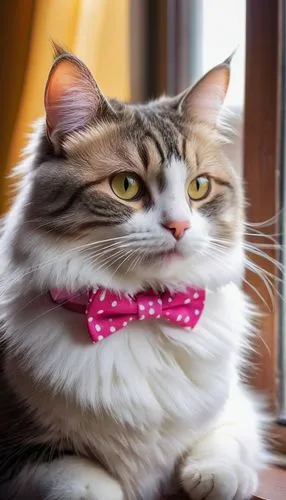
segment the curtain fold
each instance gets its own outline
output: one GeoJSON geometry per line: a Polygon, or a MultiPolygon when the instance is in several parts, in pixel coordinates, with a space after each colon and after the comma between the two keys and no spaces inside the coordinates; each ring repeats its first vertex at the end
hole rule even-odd
{"type": "Polygon", "coordinates": [[[125,100],[130,100],[129,11],[129,0],[24,0],[9,1],[0,2],[0,12],[1,24],[0,37],[1,79],[3,88],[0,92],[1,99],[0,130],[0,149],[1,159],[0,210],[3,214],[9,200],[9,181],[8,176],[13,166],[18,162],[32,122],[44,113],[43,98],[46,79],[52,62],[51,38],[69,49],[81,58],[90,68],[104,93],[109,96],[116,96],[125,100]]]}
{"type": "Polygon", "coordinates": [[[25,6],[25,10],[21,13],[21,0],[14,0],[14,2],[0,2],[0,160],[1,178],[0,187],[2,191],[3,178],[2,173],[6,165],[9,148],[10,143],[21,100],[22,90],[24,83],[26,66],[28,58],[32,24],[35,4],[34,0],[26,0],[25,6]]]}

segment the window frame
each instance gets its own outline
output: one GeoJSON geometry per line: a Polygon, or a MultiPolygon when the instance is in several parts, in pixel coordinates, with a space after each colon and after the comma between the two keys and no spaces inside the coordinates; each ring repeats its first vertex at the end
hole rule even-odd
{"type": "MultiPolygon", "coordinates": [[[[280,51],[280,83],[281,87],[280,96],[280,116],[281,120],[280,131],[281,136],[280,145],[280,213],[279,226],[280,260],[285,270],[286,264],[286,237],[285,233],[286,213],[286,161],[286,107],[285,103],[286,95],[286,6],[285,1],[280,0],[280,42],[281,46],[280,51]]],[[[279,378],[278,395],[282,407],[278,419],[281,424],[286,425],[286,360],[284,358],[286,350],[286,339],[282,333],[286,326],[286,307],[284,301],[286,301],[286,278],[285,273],[281,277],[281,282],[279,287],[279,291],[281,295],[280,303],[279,328],[280,333],[278,345],[279,353],[278,352],[279,359],[278,374],[279,378]]]]}
{"type": "MultiPolygon", "coordinates": [[[[248,204],[246,212],[248,220],[254,222],[268,220],[280,212],[280,175],[282,163],[281,147],[282,115],[281,109],[282,97],[282,26],[283,0],[253,0],[247,2],[246,19],[246,53],[244,131],[244,175],[248,204]]],[[[259,328],[261,335],[256,341],[256,353],[252,358],[255,368],[250,375],[250,382],[258,391],[267,396],[269,409],[277,418],[273,428],[273,443],[281,452],[286,453],[286,428],[279,419],[279,403],[280,393],[279,378],[281,374],[280,356],[281,340],[279,329],[281,322],[279,293],[274,296],[274,304],[270,311],[266,311],[260,320],[259,328]]],[[[263,282],[258,276],[252,274],[247,277],[261,295],[267,299],[263,282]]],[[[262,265],[265,270],[277,277],[277,268],[271,262],[252,257],[256,263],[262,265]]],[[[273,233],[279,233],[280,225],[278,217],[271,227],[273,233]]],[[[275,260],[280,258],[279,251],[274,249],[268,252],[275,260]]],[[[254,290],[246,290],[257,304],[254,290]]],[[[276,290],[279,290],[278,280],[274,278],[273,283],[276,290]]]]}

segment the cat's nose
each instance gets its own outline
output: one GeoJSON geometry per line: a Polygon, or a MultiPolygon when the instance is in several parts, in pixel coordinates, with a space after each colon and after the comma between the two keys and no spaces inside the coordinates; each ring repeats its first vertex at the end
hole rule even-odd
{"type": "Polygon", "coordinates": [[[183,236],[185,232],[190,226],[190,224],[188,220],[170,220],[172,221],[167,221],[162,224],[165,228],[171,232],[176,240],[179,240],[183,236]]]}

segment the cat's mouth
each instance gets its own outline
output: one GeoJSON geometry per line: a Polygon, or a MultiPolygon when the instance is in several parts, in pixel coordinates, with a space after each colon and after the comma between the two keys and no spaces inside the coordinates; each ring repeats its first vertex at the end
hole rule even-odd
{"type": "Polygon", "coordinates": [[[175,248],[170,249],[153,253],[146,255],[145,261],[149,263],[154,263],[159,261],[164,262],[169,262],[177,258],[182,258],[183,254],[175,247],[175,248]]]}

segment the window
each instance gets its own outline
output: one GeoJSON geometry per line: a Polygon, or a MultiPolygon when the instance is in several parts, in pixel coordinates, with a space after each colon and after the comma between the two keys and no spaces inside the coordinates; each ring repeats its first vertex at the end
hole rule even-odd
{"type": "MultiPolygon", "coordinates": [[[[252,221],[270,221],[261,229],[265,233],[277,235],[280,231],[278,218],[273,216],[280,214],[282,232],[284,233],[285,209],[282,205],[283,195],[281,180],[285,171],[283,160],[284,138],[284,118],[282,113],[284,98],[284,81],[285,53],[281,43],[284,26],[282,22],[282,7],[285,2],[261,0],[247,3],[246,44],[246,77],[245,100],[244,149],[244,175],[247,185],[247,193],[250,203],[247,210],[248,219],[252,221]]],[[[285,305],[278,295],[277,267],[271,259],[279,259],[279,252],[274,247],[267,251],[270,259],[261,261],[258,256],[254,259],[256,263],[263,266],[274,289],[273,306],[260,320],[261,338],[257,339],[256,369],[251,376],[253,385],[268,395],[271,409],[277,418],[275,445],[282,451],[286,451],[286,427],[283,426],[285,413],[285,349],[281,349],[285,344],[285,305]]],[[[262,281],[258,276],[252,275],[251,280],[255,290],[269,301],[262,281]]],[[[285,249],[285,239],[282,243],[285,249]]],[[[285,294],[281,285],[281,292],[285,294]]]]}
{"type": "MultiPolygon", "coordinates": [[[[194,81],[204,74],[210,69],[223,61],[234,52],[231,68],[231,79],[225,102],[225,108],[229,111],[227,121],[233,132],[231,135],[231,143],[225,146],[226,153],[229,155],[235,167],[238,171],[242,171],[243,135],[244,82],[245,80],[245,45],[246,23],[246,0],[202,0],[200,5],[192,3],[195,7],[200,9],[200,14],[195,21],[197,25],[195,30],[196,42],[196,49],[200,56],[193,58],[192,47],[192,33],[190,33],[190,80],[194,81]]],[[[194,13],[191,8],[190,13],[191,19],[194,13]]]]}
{"type": "Polygon", "coordinates": [[[265,252],[266,256],[262,258],[252,253],[249,256],[253,262],[264,270],[264,280],[252,273],[248,273],[246,290],[264,314],[260,324],[261,335],[257,340],[257,354],[253,360],[253,368],[250,374],[252,384],[271,399],[271,410],[276,414],[276,432],[279,445],[286,449],[286,411],[286,310],[285,306],[286,284],[281,285],[281,301],[278,292],[278,272],[286,255],[285,226],[286,218],[285,207],[281,204],[286,198],[285,164],[286,160],[286,113],[284,105],[281,117],[277,111],[286,98],[285,47],[280,46],[279,31],[283,29],[283,45],[285,45],[286,13],[280,26],[280,1],[258,1],[228,0],[204,0],[199,3],[191,0],[190,18],[189,73],[191,80],[197,79],[212,67],[222,61],[238,46],[232,62],[231,82],[225,105],[231,111],[230,125],[239,132],[240,136],[233,136],[234,144],[227,149],[235,166],[242,169],[246,185],[246,194],[249,204],[247,211],[247,219],[257,225],[249,238],[257,247],[265,252]],[[278,213],[280,217],[282,251],[280,258],[277,249],[279,228],[278,213]],[[285,148],[284,159],[280,157],[279,137],[285,148]],[[278,268],[272,260],[281,258],[278,268]],[[266,235],[253,237],[257,230],[266,235]],[[271,221],[260,227],[259,222],[271,221]],[[197,51],[198,56],[193,54],[193,49],[197,51]],[[244,134],[244,147],[241,139],[244,134]],[[273,304],[269,295],[273,295],[273,304]],[[194,42],[192,31],[196,38],[194,42]]]}
{"type": "MultiPolygon", "coordinates": [[[[145,0],[145,29],[141,35],[145,41],[140,45],[147,47],[145,60],[147,80],[145,84],[145,93],[142,98],[157,96],[165,92],[175,94],[188,86],[210,68],[225,58],[239,45],[233,60],[232,84],[226,101],[229,107],[240,112],[240,117],[234,128],[240,130],[243,141],[236,140],[230,152],[236,164],[243,169],[248,203],[247,210],[247,219],[254,223],[271,220],[271,224],[256,228],[267,234],[277,234],[285,229],[285,207],[281,205],[285,197],[285,164],[286,151],[281,151],[280,143],[285,144],[286,114],[283,104],[286,98],[284,69],[285,65],[285,47],[281,50],[281,31],[282,7],[285,3],[279,0],[145,0]],[[281,213],[281,229],[275,215],[281,213]],[[284,174],[284,187],[280,184],[284,174]],[[284,158],[281,164],[281,152],[284,158]]],[[[277,269],[272,259],[286,259],[284,250],[280,257],[274,242],[273,248],[267,248],[273,241],[259,236],[256,241],[264,244],[269,258],[263,259],[253,253],[251,259],[263,268],[274,292],[272,305],[269,312],[264,308],[260,296],[270,303],[263,280],[255,274],[248,274],[247,279],[251,285],[247,290],[255,302],[262,306],[264,314],[260,322],[261,335],[257,339],[250,381],[259,391],[268,396],[271,409],[277,417],[275,431],[279,448],[286,451],[286,426],[284,426],[286,414],[286,337],[285,286],[281,286],[281,293],[284,297],[284,303],[279,298],[278,290],[277,269]]],[[[285,235],[282,242],[285,251],[285,235]]]]}
{"type": "Polygon", "coordinates": [[[203,74],[211,68],[222,61],[234,51],[236,51],[232,63],[232,76],[228,93],[226,100],[226,105],[233,108],[242,108],[244,99],[244,77],[245,55],[245,39],[246,17],[246,0],[202,0],[202,16],[201,20],[202,30],[202,41],[201,74],[203,74]]]}

